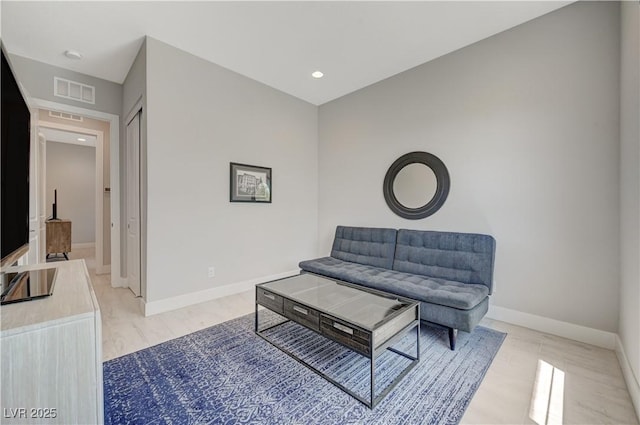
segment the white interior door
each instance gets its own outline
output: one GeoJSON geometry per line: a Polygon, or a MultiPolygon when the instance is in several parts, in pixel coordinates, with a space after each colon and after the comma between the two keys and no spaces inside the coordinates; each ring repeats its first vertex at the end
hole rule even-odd
{"type": "Polygon", "coordinates": [[[141,258],[140,250],[141,246],[140,241],[140,113],[139,111],[127,125],[126,138],[126,188],[127,194],[126,198],[127,202],[126,208],[127,214],[127,282],[128,286],[136,296],[141,296],[140,262],[141,258]]]}

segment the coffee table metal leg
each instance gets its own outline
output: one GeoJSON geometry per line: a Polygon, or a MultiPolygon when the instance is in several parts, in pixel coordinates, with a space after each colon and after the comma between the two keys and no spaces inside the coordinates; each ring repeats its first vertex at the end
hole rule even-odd
{"type": "Polygon", "coordinates": [[[376,357],[372,342],[370,342],[370,348],[371,356],[370,360],[371,364],[370,373],[370,403],[368,407],[373,408],[375,399],[375,361],[376,357]]]}
{"type": "Polygon", "coordinates": [[[255,295],[254,300],[255,308],[255,332],[258,333],[258,301],[257,303],[258,297],[258,289],[259,288],[255,287],[255,295]]]}
{"type": "MultiPolygon", "coordinates": [[[[307,363],[296,355],[277,343],[271,340],[263,333],[271,329],[290,321],[286,317],[284,322],[277,323],[259,331],[258,310],[259,303],[255,302],[255,332],[258,336],[286,354],[298,362],[336,386],[368,407],[372,409],[416,366],[420,359],[420,319],[408,325],[376,350],[373,346],[373,338],[369,340],[370,360],[370,397],[366,399],[324,373],[307,363]],[[375,367],[376,353],[385,351],[389,350],[412,361],[401,373],[396,376],[390,384],[377,396],[375,394],[375,367]],[[416,357],[391,347],[391,345],[399,340],[404,335],[413,328],[414,326],[416,330],[416,357]]],[[[419,317],[419,311],[416,317],[419,317]]]]}
{"type": "MultiPolygon", "coordinates": [[[[379,395],[375,396],[375,368],[376,352],[374,349],[370,358],[370,397],[366,399],[324,373],[307,363],[296,355],[268,338],[263,332],[287,322],[285,321],[256,332],[257,335],[295,360],[306,367],[341,389],[368,407],[372,409],[382,400],[383,400],[390,391],[416,366],[419,361],[420,354],[419,347],[420,325],[419,321],[415,323],[417,342],[417,356],[415,357],[407,353],[388,347],[386,349],[413,361],[399,374],[395,378],[379,395]]],[[[400,333],[405,334],[407,330],[411,330],[411,325],[400,333]]]]}

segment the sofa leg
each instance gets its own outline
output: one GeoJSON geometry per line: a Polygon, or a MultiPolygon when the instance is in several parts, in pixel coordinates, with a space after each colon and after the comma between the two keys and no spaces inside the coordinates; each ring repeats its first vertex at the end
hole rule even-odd
{"type": "Polygon", "coordinates": [[[455,349],[457,334],[458,330],[457,329],[449,328],[448,330],[449,335],[450,347],[453,352],[455,349]]]}

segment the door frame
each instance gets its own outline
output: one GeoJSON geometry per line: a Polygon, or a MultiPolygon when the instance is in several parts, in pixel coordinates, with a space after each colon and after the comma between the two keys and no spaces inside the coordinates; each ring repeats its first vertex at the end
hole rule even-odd
{"type": "Polygon", "coordinates": [[[129,164],[130,142],[128,128],[134,119],[138,118],[137,158],[135,166],[138,175],[137,182],[138,196],[137,219],[138,227],[136,236],[137,240],[138,260],[138,277],[137,288],[134,290],[131,285],[129,272],[130,262],[129,227],[129,192],[122,198],[125,203],[125,219],[127,223],[127,228],[125,245],[127,254],[126,257],[126,276],[127,287],[138,297],[143,297],[142,286],[142,243],[141,232],[142,224],[141,187],[141,155],[142,133],[142,105],[137,103],[132,111],[127,116],[124,127],[124,155],[125,159],[124,164],[126,193],[134,186],[130,175],[129,164]]]}
{"type": "MultiPolygon", "coordinates": [[[[120,181],[120,119],[119,115],[83,108],[37,98],[30,98],[30,106],[34,108],[51,110],[60,112],[71,113],[108,122],[110,130],[109,146],[110,148],[110,199],[111,221],[111,263],[110,267],[104,265],[102,270],[95,269],[99,272],[106,272],[111,271],[111,287],[120,287],[125,286],[124,280],[121,276],[120,253],[122,249],[120,233],[121,226],[120,207],[121,200],[120,181]]],[[[100,197],[103,197],[102,188],[100,188],[100,197]]],[[[103,163],[99,163],[101,168],[103,163]]]]}
{"type": "Polygon", "coordinates": [[[38,140],[37,147],[37,155],[36,159],[37,167],[37,191],[36,195],[37,199],[37,206],[38,212],[37,217],[38,227],[37,231],[38,235],[38,244],[37,263],[44,262],[46,261],[46,189],[46,138],[39,130],[39,126],[36,124],[37,136],[38,140]]]}
{"type": "Polygon", "coordinates": [[[40,198],[40,178],[42,174],[41,163],[41,140],[38,128],[38,123],[39,117],[38,110],[34,110],[30,105],[30,134],[29,185],[29,224],[28,247],[27,254],[18,260],[18,265],[35,264],[44,261],[44,256],[39,255],[44,244],[42,237],[44,224],[43,214],[44,206],[40,198]]]}

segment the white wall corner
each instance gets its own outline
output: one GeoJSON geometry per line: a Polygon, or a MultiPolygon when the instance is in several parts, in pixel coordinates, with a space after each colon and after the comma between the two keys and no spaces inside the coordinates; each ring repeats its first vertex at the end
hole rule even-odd
{"type": "Polygon", "coordinates": [[[272,275],[211,288],[204,290],[150,302],[146,302],[141,297],[141,301],[143,308],[143,315],[149,316],[181,308],[211,300],[235,294],[253,289],[256,284],[267,282],[300,274],[300,269],[294,270],[272,275]]]}
{"type": "Polygon", "coordinates": [[[505,322],[562,337],[604,348],[614,350],[616,346],[616,341],[617,335],[614,333],[591,328],[527,313],[498,306],[490,305],[487,315],[488,318],[505,322]]]}
{"type": "Polygon", "coordinates": [[[618,335],[616,335],[616,341],[615,351],[619,361],[627,387],[629,393],[635,408],[636,415],[640,418],[640,384],[632,369],[628,359],[625,353],[624,347],[618,335]]]}

